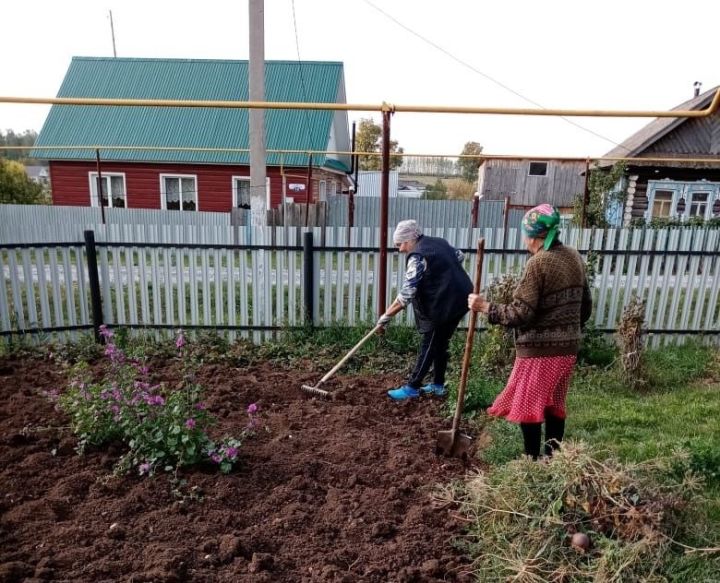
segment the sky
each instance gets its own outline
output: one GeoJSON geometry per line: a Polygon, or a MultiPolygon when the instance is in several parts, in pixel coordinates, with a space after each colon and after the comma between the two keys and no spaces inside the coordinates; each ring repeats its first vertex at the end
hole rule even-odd
{"type": "MultiPolygon", "coordinates": [[[[515,0],[444,0],[440,2],[408,0],[265,0],[265,59],[343,61],[348,103],[498,107],[535,107],[580,109],[667,110],[692,97],[694,81],[701,81],[703,92],[720,84],[717,36],[720,2],[689,0],[683,2],[612,0],[602,2],[515,0]]],[[[113,56],[109,15],[112,9],[118,57],[245,59],[249,58],[248,1],[208,0],[198,3],[182,0],[105,0],[37,0],[31,2],[3,1],[0,37],[0,96],[55,97],[72,56],[113,56]]],[[[536,117],[397,113],[392,120],[392,136],[408,153],[458,155],[467,141],[480,142],[485,153],[542,157],[603,155],[651,120],[647,119],[571,118],[574,125],[560,118],[536,117]]],[[[50,106],[0,104],[0,129],[40,130],[50,106]]],[[[350,121],[380,115],[350,111],[350,121]]]]}

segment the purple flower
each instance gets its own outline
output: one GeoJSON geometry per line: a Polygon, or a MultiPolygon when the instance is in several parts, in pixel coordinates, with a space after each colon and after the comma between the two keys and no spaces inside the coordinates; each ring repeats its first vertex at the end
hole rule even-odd
{"type": "Polygon", "coordinates": [[[215,463],[219,464],[222,460],[222,455],[221,457],[218,453],[214,453],[210,455],[210,459],[215,463]]]}
{"type": "Polygon", "coordinates": [[[185,426],[186,428],[191,430],[195,428],[196,424],[196,420],[193,418],[188,418],[185,422],[185,426]]]}
{"type": "Polygon", "coordinates": [[[247,407],[247,413],[250,415],[252,415],[256,413],[258,409],[258,408],[257,404],[253,403],[247,407]]]}
{"type": "Polygon", "coordinates": [[[195,404],[195,409],[199,410],[201,411],[206,409],[206,404],[203,402],[199,402],[195,404]]]}
{"type": "Polygon", "coordinates": [[[118,415],[120,411],[120,407],[117,405],[113,405],[110,407],[110,411],[115,415],[118,415]]]}
{"type": "Polygon", "coordinates": [[[145,396],[145,402],[149,405],[156,405],[160,406],[165,404],[165,399],[160,395],[152,395],[150,396],[145,396]]]}
{"type": "Polygon", "coordinates": [[[139,465],[138,469],[140,475],[143,475],[150,472],[151,466],[150,462],[146,462],[144,463],[139,465]]]}
{"type": "Polygon", "coordinates": [[[176,347],[178,350],[182,349],[186,342],[183,331],[179,329],[178,334],[178,336],[176,342],[176,347]]]}
{"type": "Polygon", "coordinates": [[[114,334],[106,325],[101,325],[99,328],[99,332],[101,336],[107,339],[111,338],[114,334]]]}
{"type": "Polygon", "coordinates": [[[225,450],[225,454],[228,459],[233,460],[237,457],[238,451],[239,450],[235,447],[227,447],[225,450]]]}

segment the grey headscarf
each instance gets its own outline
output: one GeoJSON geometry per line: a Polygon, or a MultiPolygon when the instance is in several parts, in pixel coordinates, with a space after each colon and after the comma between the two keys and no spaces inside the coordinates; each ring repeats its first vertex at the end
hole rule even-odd
{"type": "Polygon", "coordinates": [[[422,230],[415,220],[403,220],[398,223],[393,235],[393,240],[394,244],[399,244],[408,241],[413,241],[422,236],[422,230]]]}

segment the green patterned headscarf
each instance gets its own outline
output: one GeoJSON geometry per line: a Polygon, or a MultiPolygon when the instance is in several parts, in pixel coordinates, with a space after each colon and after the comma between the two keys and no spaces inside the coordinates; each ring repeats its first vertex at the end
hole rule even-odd
{"type": "Polygon", "coordinates": [[[530,238],[540,238],[544,239],[544,249],[548,250],[557,238],[559,234],[560,215],[558,209],[548,204],[543,204],[533,208],[525,214],[522,223],[522,229],[526,236],[530,238]]]}

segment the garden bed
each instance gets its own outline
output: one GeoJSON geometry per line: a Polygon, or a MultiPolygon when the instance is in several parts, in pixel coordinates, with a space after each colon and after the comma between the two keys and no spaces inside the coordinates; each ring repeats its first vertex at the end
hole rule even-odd
{"type": "MultiPolygon", "coordinates": [[[[343,376],[333,386],[341,395],[334,401],[313,400],[299,390],[300,384],[317,381],[318,374],[299,367],[286,371],[269,362],[247,368],[208,364],[199,373],[209,409],[219,420],[212,434],[234,433],[246,425],[248,403],[258,403],[264,427],[242,445],[240,466],[227,476],[207,465],[183,470],[177,477],[161,472],[152,477],[112,475],[113,466],[124,451],[117,444],[78,456],[65,418],[42,392],[65,387],[68,381],[63,370],[50,360],[27,358],[0,361],[0,581],[46,580],[79,581],[466,581],[468,560],[452,543],[463,531],[450,509],[432,498],[433,487],[462,477],[468,469],[456,460],[435,457],[435,432],[446,427],[440,401],[428,399],[402,404],[391,403],[383,392],[401,379],[395,374],[366,378],[343,376]]],[[[170,359],[153,365],[154,380],[176,381],[180,372],[170,359]]]]}

